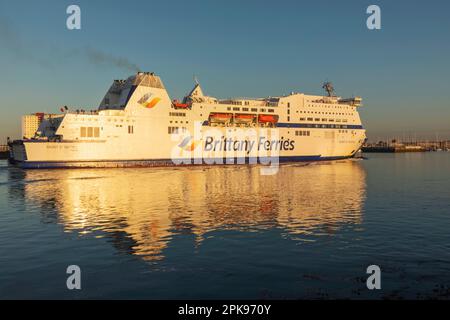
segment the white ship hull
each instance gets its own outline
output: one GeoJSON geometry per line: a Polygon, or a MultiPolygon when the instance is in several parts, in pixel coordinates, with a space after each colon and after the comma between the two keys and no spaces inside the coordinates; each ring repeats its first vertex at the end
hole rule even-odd
{"type": "Polygon", "coordinates": [[[267,99],[218,101],[214,98],[204,96],[198,84],[190,94],[189,107],[172,103],[159,78],[151,74],[138,74],[135,78],[112,86],[96,113],[69,112],[50,123],[43,123],[39,129],[40,138],[15,142],[12,146],[13,161],[23,168],[107,167],[122,167],[180,165],[256,163],[270,164],[275,162],[332,160],[352,157],[360,148],[365,139],[365,131],[362,126],[356,106],[338,102],[337,98],[294,94],[277,98],[276,102],[267,99]],[[116,106],[110,106],[110,100],[116,99],[116,106]],[[117,86],[123,90],[116,94],[117,86]],[[141,75],[140,81],[135,80],[141,75]]]}

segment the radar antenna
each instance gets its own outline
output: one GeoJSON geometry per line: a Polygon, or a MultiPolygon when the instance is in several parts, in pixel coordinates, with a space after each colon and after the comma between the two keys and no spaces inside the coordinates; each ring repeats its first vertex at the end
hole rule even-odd
{"type": "Polygon", "coordinates": [[[335,96],[334,93],[334,88],[331,82],[327,81],[323,84],[322,88],[327,92],[329,97],[331,97],[335,96]]]}

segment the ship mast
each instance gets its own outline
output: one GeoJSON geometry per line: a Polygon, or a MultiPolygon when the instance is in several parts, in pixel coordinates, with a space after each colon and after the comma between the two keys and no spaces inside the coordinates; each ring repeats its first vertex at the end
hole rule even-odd
{"type": "Polygon", "coordinates": [[[335,96],[334,92],[334,88],[331,82],[327,81],[322,85],[322,88],[327,92],[329,97],[331,97],[335,96]]]}

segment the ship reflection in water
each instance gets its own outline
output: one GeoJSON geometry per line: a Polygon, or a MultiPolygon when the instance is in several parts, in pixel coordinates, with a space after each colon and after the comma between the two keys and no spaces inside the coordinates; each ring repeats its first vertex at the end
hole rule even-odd
{"type": "Polygon", "coordinates": [[[117,250],[128,252],[148,261],[158,261],[164,259],[164,251],[177,234],[194,234],[196,245],[201,246],[204,239],[212,236],[211,231],[232,230],[255,232],[275,228],[281,229],[283,235],[297,241],[305,240],[308,235],[331,235],[344,225],[357,226],[361,221],[366,189],[365,172],[357,160],[347,160],[330,163],[283,165],[275,176],[261,176],[259,167],[241,166],[228,167],[224,166],[180,168],[119,169],[97,169],[41,171],[20,171],[24,182],[21,189],[14,190],[23,194],[26,204],[37,206],[43,217],[63,226],[66,232],[75,232],[82,236],[108,237],[117,250]]]}

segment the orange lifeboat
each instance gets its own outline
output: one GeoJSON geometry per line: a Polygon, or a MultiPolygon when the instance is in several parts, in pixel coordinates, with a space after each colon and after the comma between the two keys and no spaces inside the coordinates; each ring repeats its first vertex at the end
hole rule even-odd
{"type": "Polygon", "coordinates": [[[253,122],[256,117],[256,115],[252,114],[235,114],[234,121],[236,123],[241,124],[245,124],[253,122]]]}
{"type": "Polygon", "coordinates": [[[260,114],[258,117],[258,122],[261,123],[269,123],[274,124],[278,122],[278,115],[272,115],[260,114]]]}
{"type": "Polygon", "coordinates": [[[179,108],[186,109],[191,107],[191,105],[187,103],[181,103],[177,100],[173,100],[172,103],[175,108],[179,108]]]}
{"type": "Polygon", "coordinates": [[[209,122],[214,123],[226,123],[230,121],[232,117],[232,114],[228,113],[211,113],[209,117],[209,122]]]}

